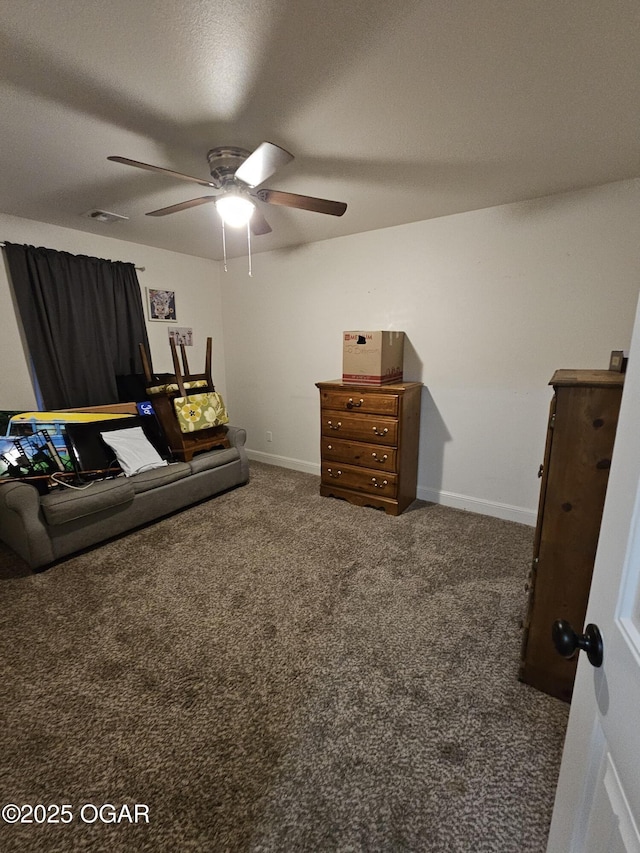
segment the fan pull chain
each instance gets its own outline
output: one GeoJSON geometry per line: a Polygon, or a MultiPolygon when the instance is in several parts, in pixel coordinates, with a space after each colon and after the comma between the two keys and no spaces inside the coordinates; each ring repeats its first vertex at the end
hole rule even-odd
{"type": "Polygon", "coordinates": [[[222,218],[222,231],[223,253],[224,267],[224,271],[227,272],[227,264],[226,247],[225,224],[222,218]]]}
{"type": "Polygon", "coordinates": [[[248,274],[251,278],[252,274],[252,268],[251,245],[251,236],[250,225],[247,221],[247,230],[248,252],[248,274]]]}

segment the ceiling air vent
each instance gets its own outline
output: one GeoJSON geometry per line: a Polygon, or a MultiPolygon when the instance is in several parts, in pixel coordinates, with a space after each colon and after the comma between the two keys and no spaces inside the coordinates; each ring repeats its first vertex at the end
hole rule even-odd
{"type": "Polygon", "coordinates": [[[123,220],[129,220],[128,216],[118,214],[102,210],[93,210],[84,215],[101,223],[110,223],[123,220]]]}

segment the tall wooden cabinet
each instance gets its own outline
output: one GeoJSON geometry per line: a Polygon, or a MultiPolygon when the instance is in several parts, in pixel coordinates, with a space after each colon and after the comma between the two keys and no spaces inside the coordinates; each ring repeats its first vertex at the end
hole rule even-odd
{"type": "Polygon", "coordinates": [[[532,569],[529,582],[529,603],[524,625],[520,680],[561,699],[570,702],[578,659],[567,660],[558,654],[551,640],[552,624],[557,619],[568,620],[577,633],[583,633],[584,623],[607,485],[623,387],[624,374],[606,370],[557,370],[550,381],[555,393],[551,403],[544,460],[540,470],[541,485],[532,569]]]}
{"type": "Polygon", "coordinates": [[[382,508],[390,515],[399,515],[416,499],[421,390],[422,383],[412,382],[375,386],[346,384],[339,381],[317,382],[320,393],[321,419],[321,495],[342,498],[354,504],[382,508]]]}

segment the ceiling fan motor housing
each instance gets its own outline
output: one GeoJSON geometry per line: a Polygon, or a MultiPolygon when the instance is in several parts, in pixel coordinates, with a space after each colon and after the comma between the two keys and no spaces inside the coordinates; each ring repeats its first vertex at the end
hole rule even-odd
{"type": "Polygon", "coordinates": [[[222,188],[233,182],[236,171],[239,167],[249,156],[251,152],[242,148],[225,146],[213,148],[207,154],[207,158],[212,179],[217,188],[222,188]]]}

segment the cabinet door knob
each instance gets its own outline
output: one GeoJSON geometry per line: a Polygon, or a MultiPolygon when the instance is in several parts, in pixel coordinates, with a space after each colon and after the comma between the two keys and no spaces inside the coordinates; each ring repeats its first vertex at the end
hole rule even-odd
{"type": "Polygon", "coordinates": [[[378,457],[377,453],[375,451],[371,454],[374,460],[382,464],[387,461],[389,455],[385,454],[381,457],[378,457]]]}
{"type": "Polygon", "coordinates": [[[373,432],[377,435],[379,436],[383,436],[387,434],[389,429],[385,427],[381,432],[376,425],[373,427],[373,432]]]}
{"type": "Polygon", "coordinates": [[[329,428],[333,430],[337,430],[341,428],[342,425],[340,421],[335,425],[333,423],[330,419],[328,423],[329,428]]]}
{"type": "Polygon", "coordinates": [[[335,478],[336,478],[340,477],[342,473],[341,470],[337,470],[334,474],[332,468],[328,468],[327,471],[330,477],[335,478]]]}
{"type": "Polygon", "coordinates": [[[541,463],[538,472],[538,478],[541,478],[543,475],[544,467],[541,463]]]}
{"type": "Polygon", "coordinates": [[[353,398],[349,398],[349,399],[346,404],[347,409],[351,409],[355,407],[359,407],[363,404],[364,400],[361,398],[358,402],[354,402],[353,398]]]}
{"type": "Polygon", "coordinates": [[[382,489],[384,488],[388,485],[388,481],[383,479],[382,484],[378,482],[376,477],[372,478],[373,487],[382,489]]]}

